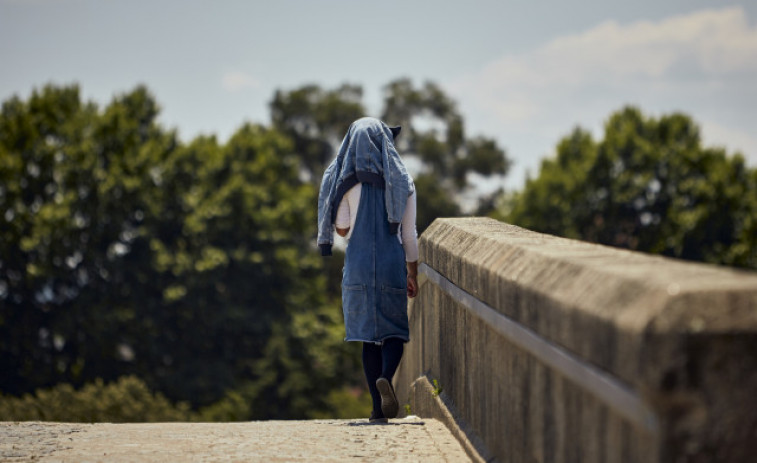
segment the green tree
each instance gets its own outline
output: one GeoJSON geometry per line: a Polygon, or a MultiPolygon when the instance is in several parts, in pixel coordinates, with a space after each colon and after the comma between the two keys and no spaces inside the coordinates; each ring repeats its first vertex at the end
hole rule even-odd
{"type": "MultiPolygon", "coordinates": [[[[103,109],[81,101],[78,87],[47,86],[24,101],[16,97],[4,102],[0,119],[0,357],[0,392],[15,396],[63,382],[79,388],[100,378],[107,382],[132,373],[172,401],[187,401],[197,408],[249,391],[244,400],[263,405],[236,416],[243,419],[274,414],[280,418],[327,410],[332,405],[321,399],[351,380],[356,354],[334,341],[340,318],[339,306],[329,300],[319,258],[312,245],[316,187],[301,180],[300,161],[291,139],[277,130],[255,125],[243,125],[226,144],[219,144],[214,137],[200,137],[185,145],[157,124],[158,105],[144,86],[119,96],[103,109]],[[331,334],[325,338],[318,330],[291,330],[303,320],[331,334]],[[308,381],[294,380],[295,373],[307,370],[308,381]],[[303,383],[305,395],[289,385],[303,383]],[[331,362],[314,362],[321,357],[333,358],[331,362]]],[[[221,403],[206,416],[220,416],[221,403]]]]}
{"type": "Polygon", "coordinates": [[[295,150],[299,156],[303,173],[315,183],[319,183],[325,168],[334,156],[334,149],[340,142],[350,124],[365,114],[365,109],[362,103],[362,87],[356,85],[344,84],[332,90],[325,90],[314,84],[310,84],[291,91],[276,91],[270,105],[272,125],[291,137],[295,144],[295,150]]]}
{"type": "MultiPolygon", "coordinates": [[[[493,139],[482,137],[466,138],[464,121],[455,104],[436,84],[429,82],[417,89],[409,79],[399,79],[389,83],[384,89],[385,96],[381,119],[392,125],[402,125],[402,132],[397,141],[398,148],[403,157],[417,159],[421,169],[415,176],[419,197],[423,198],[417,222],[420,233],[437,217],[461,215],[461,194],[471,192],[473,186],[469,181],[469,174],[476,173],[482,176],[504,175],[508,172],[511,162],[493,139]]],[[[277,91],[271,103],[272,121],[274,126],[291,136],[295,141],[295,148],[312,183],[319,183],[324,169],[333,158],[341,140],[352,121],[366,114],[362,102],[362,88],[354,85],[343,85],[333,90],[324,90],[314,84],[288,91],[277,91]]]]}
{"type": "Polygon", "coordinates": [[[69,383],[61,383],[51,388],[38,390],[33,394],[26,394],[22,397],[4,397],[0,394],[0,418],[4,421],[30,421],[95,422],[155,422],[196,420],[198,416],[190,412],[188,403],[171,404],[161,393],[153,394],[142,380],[132,376],[124,376],[114,382],[107,384],[100,380],[85,385],[77,391],[69,383]]]}
{"type": "Polygon", "coordinates": [[[149,172],[155,162],[175,145],[173,135],[160,132],[154,124],[157,106],[144,87],[118,98],[101,114],[94,105],[81,103],[77,86],[58,88],[49,86],[33,94],[27,103],[15,97],[4,103],[0,123],[0,208],[4,213],[0,257],[0,346],[3,375],[0,383],[4,392],[18,393],[64,381],[78,384],[95,377],[114,378],[121,364],[118,352],[125,352],[126,347],[120,343],[119,320],[128,315],[123,309],[139,272],[130,272],[124,262],[132,262],[135,255],[128,252],[151,189],[149,172]]]}
{"type": "Polygon", "coordinates": [[[657,118],[645,117],[637,108],[627,107],[611,115],[605,126],[604,139],[596,143],[588,133],[578,128],[558,144],[556,158],[543,160],[538,178],[527,180],[526,188],[512,201],[512,210],[504,219],[534,230],[626,248],[693,260],[744,267],[757,268],[757,170],[747,168],[740,153],[729,157],[723,148],[708,148],[701,145],[698,126],[687,115],[676,113],[657,118]]]}
{"type": "Polygon", "coordinates": [[[185,148],[179,149],[167,161],[168,168],[162,175],[164,197],[153,204],[145,230],[159,292],[153,300],[156,305],[141,316],[137,336],[152,335],[148,357],[162,359],[152,367],[162,372],[159,389],[172,391],[173,398],[206,405],[244,381],[254,380],[259,374],[253,365],[264,353],[275,323],[285,321],[301,307],[320,307],[324,302],[319,293],[324,283],[318,272],[319,260],[309,250],[309,232],[314,215],[311,206],[315,192],[312,185],[298,181],[297,163],[288,139],[277,132],[258,126],[246,125],[239,129],[225,146],[218,146],[213,138],[198,138],[185,148]],[[199,365],[203,369],[200,379],[191,380],[199,365]],[[173,209],[177,220],[170,217],[173,209]]]}
{"type": "Polygon", "coordinates": [[[384,87],[385,97],[381,119],[402,125],[403,131],[398,143],[401,153],[419,159],[422,165],[421,172],[415,176],[419,198],[423,198],[423,205],[419,208],[418,229],[421,233],[436,217],[461,215],[461,195],[471,190],[469,174],[474,173],[487,177],[494,175],[506,175],[512,163],[494,140],[483,136],[468,138],[465,133],[464,120],[453,101],[434,82],[426,82],[421,88],[416,88],[410,79],[402,78],[391,82],[384,87]]]}
{"type": "Polygon", "coordinates": [[[385,97],[382,118],[403,125],[403,134],[399,144],[403,151],[420,159],[427,171],[446,187],[451,188],[453,192],[469,186],[467,175],[473,172],[486,176],[496,174],[505,175],[510,168],[510,161],[494,140],[485,137],[467,138],[465,133],[463,116],[458,112],[455,103],[434,82],[427,82],[420,88],[415,88],[411,80],[403,78],[391,82],[385,86],[385,97]]]}

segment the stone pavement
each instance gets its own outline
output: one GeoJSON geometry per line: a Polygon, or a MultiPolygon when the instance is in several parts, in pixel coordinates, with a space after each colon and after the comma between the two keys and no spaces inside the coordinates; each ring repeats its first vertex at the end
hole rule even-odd
{"type": "Polygon", "coordinates": [[[41,462],[246,462],[256,461],[277,462],[355,462],[359,461],[400,462],[466,462],[470,461],[462,448],[443,424],[435,419],[422,419],[413,416],[383,424],[370,424],[365,420],[268,421],[229,423],[143,423],[113,424],[107,423],[87,424],[28,422],[0,422],[0,462],[36,461],[41,462]]]}

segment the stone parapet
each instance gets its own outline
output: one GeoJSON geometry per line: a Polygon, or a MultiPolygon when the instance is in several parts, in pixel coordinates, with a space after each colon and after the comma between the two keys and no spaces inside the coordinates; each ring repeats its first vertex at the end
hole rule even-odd
{"type": "Polygon", "coordinates": [[[407,398],[413,413],[437,416],[433,409],[447,403],[454,411],[454,420],[472,442],[483,442],[485,458],[503,461],[650,462],[689,461],[753,461],[757,442],[757,274],[652,256],[536,233],[486,218],[437,219],[420,238],[422,272],[420,294],[410,305],[411,340],[395,381],[400,400],[407,398]],[[444,401],[423,400],[428,389],[409,386],[422,376],[432,382],[444,401]]]}

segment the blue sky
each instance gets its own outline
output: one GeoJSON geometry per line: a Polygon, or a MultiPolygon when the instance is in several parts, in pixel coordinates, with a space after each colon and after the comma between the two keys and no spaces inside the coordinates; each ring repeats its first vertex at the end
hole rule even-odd
{"type": "Polygon", "coordinates": [[[59,84],[78,82],[85,98],[103,103],[143,82],[153,91],[162,107],[161,123],[177,128],[185,141],[201,133],[216,133],[223,141],[245,121],[269,123],[268,103],[275,89],[289,89],[311,82],[330,88],[344,82],[362,84],[370,113],[380,111],[381,87],[393,79],[408,76],[419,84],[428,79],[437,82],[458,102],[470,133],[495,137],[516,163],[502,184],[510,189],[522,186],[526,173],[537,174],[540,158],[551,155],[558,140],[578,124],[599,135],[606,117],[627,103],[637,105],[650,116],[683,110],[700,123],[705,144],[725,146],[730,152],[741,151],[753,167],[757,160],[757,1],[637,0],[633,2],[581,1],[402,1],[364,2],[340,0],[217,1],[179,0],[0,0],[0,100],[16,94],[26,98],[33,88],[52,82],[59,84]]]}

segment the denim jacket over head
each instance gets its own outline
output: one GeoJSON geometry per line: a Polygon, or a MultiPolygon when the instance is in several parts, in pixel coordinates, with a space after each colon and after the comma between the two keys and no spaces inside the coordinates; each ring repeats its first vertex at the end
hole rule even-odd
{"type": "Polygon", "coordinates": [[[330,256],[332,252],[334,224],[338,207],[345,193],[357,183],[369,183],[384,190],[387,218],[391,233],[396,235],[404,213],[407,199],[414,191],[414,184],[394,145],[393,134],[389,127],[383,122],[375,118],[365,117],[353,122],[342,142],[336,157],[326,169],[321,184],[318,201],[318,232],[317,243],[320,247],[322,256],[330,256]]]}

